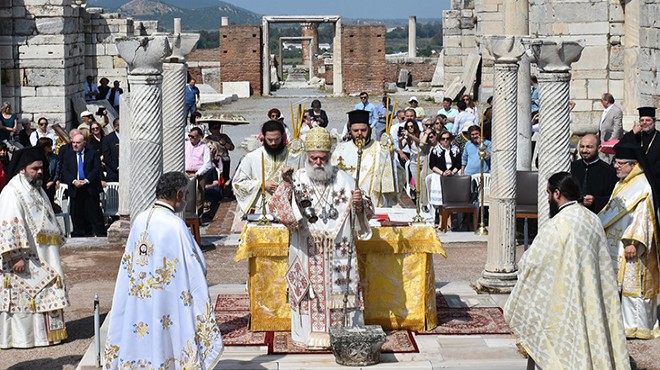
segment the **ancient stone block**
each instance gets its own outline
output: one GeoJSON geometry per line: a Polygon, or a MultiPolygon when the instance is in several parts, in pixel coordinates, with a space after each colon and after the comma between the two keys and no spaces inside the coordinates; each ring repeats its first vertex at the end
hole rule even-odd
{"type": "Polygon", "coordinates": [[[587,99],[587,80],[574,79],[571,81],[571,85],[570,87],[571,91],[570,96],[574,99],[587,99]]]}
{"type": "Polygon", "coordinates": [[[587,83],[587,98],[592,99],[599,99],[603,93],[608,91],[607,80],[603,79],[590,79],[587,83]]]}
{"type": "Polygon", "coordinates": [[[578,70],[582,70],[591,69],[600,70],[602,78],[602,72],[607,68],[608,60],[608,52],[606,48],[598,47],[585,47],[582,52],[582,56],[577,62],[573,64],[573,68],[576,72],[578,70]]]}
{"type": "Polygon", "coordinates": [[[572,23],[568,24],[569,34],[573,35],[602,34],[607,34],[609,31],[609,24],[606,20],[602,22],[594,22],[572,23]]]}
{"type": "Polygon", "coordinates": [[[65,76],[65,71],[62,69],[35,68],[33,69],[25,69],[25,77],[27,81],[27,86],[60,86],[66,83],[65,76]]]}
{"type": "Polygon", "coordinates": [[[23,45],[18,48],[20,58],[31,59],[63,59],[65,56],[63,45],[23,45]]]}
{"type": "Polygon", "coordinates": [[[71,33],[76,32],[78,24],[75,19],[71,18],[43,17],[45,18],[36,18],[34,21],[38,32],[42,34],[67,34],[71,33]]]}
{"type": "Polygon", "coordinates": [[[28,35],[27,36],[34,34],[37,28],[34,19],[13,19],[13,32],[11,22],[0,22],[0,28],[3,32],[3,34],[28,35]]]}
{"type": "Polygon", "coordinates": [[[52,97],[24,97],[21,102],[21,107],[24,112],[41,112],[45,113],[56,112],[61,112],[65,110],[66,104],[66,100],[62,98],[60,99],[55,99],[52,97]]]}
{"type": "Polygon", "coordinates": [[[357,328],[330,328],[331,347],[337,363],[346,366],[369,366],[380,362],[380,351],[385,339],[385,333],[379,325],[368,325],[357,328]]]}
{"type": "Polygon", "coordinates": [[[58,86],[59,87],[36,87],[36,95],[34,96],[43,97],[60,97],[65,95],[65,89],[62,88],[58,86]]]}
{"type": "Polygon", "coordinates": [[[250,81],[236,81],[234,82],[222,82],[222,94],[227,95],[237,94],[239,98],[246,98],[250,97],[250,81]]]}

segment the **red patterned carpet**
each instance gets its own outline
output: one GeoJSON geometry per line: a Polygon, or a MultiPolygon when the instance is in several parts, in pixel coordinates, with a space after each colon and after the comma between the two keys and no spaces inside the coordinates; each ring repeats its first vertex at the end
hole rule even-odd
{"type": "MultiPolygon", "coordinates": [[[[295,344],[292,340],[289,332],[252,332],[248,330],[249,316],[249,297],[245,294],[220,294],[217,299],[215,309],[216,318],[223,337],[223,341],[226,346],[248,346],[267,345],[269,354],[281,354],[292,353],[301,354],[305,353],[309,354],[332,353],[325,350],[311,350],[295,344]]],[[[385,343],[382,348],[382,352],[397,353],[419,353],[418,348],[412,333],[406,330],[388,332],[385,343]]]]}
{"type": "MultiPolygon", "coordinates": [[[[220,294],[217,299],[215,309],[216,319],[222,333],[225,346],[268,346],[268,354],[279,354],[294,353],[298,354],[331,353],[327,351],[317,351],[307,349],[292,342],[290,332],[252,332],[248,330],[249,318],[249,297],[245,294],[220,294]]],[[[420,335],[464,335],[487,334],[510,334],[510,329],[504,319],[501,309],[496,307],[458,308],[449,307],[444,297],[438,293],[436,300],[438,315],[438,326],[433,330],[416,333],[420,335]]],[[[387,332],[386,341],[381,352],[398,353],[415,353],[419,352],[413,333],[405,330],[387,332]]]]}

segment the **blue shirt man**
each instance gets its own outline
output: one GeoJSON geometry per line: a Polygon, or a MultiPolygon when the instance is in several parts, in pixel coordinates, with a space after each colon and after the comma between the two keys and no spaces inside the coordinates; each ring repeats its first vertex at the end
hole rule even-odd
{"type": "Polygon", "coordinates": [[[196,79],[191,79],[189,83],[185,89],[185,102],[186,116],[186,120],[188,120],[190,113],[194,113],[196,111],[197,105],[199,102],[200,93],[199,89],[195,86],[196,82],[196,79]]]}
{"type": "MultiPolygon", "coordinates": [[[[480,173],[480,166],[479,147],[481,143],[480,127],[473,124],[468,130],[470,141],[465,144],[462,156],[462,163],[461,174],[470,176],[471,175],[480,173]]],[[[490,156],[492,145],[489,140],[485,140],[484,143],[486,147],[484,165],[484,173],[490,173],[490,156]]]]}
{"type": "Polygon", "coordinates": [[[361,92],[360,95],[361,102],[355,105],[354,110],[363,110],[371,112],[369,116],[369,121],[371,128],[374,128],[378,121],[378,117],[376,108],[373,104],[368,101],[368,93],[364,92],[361,92]]]}

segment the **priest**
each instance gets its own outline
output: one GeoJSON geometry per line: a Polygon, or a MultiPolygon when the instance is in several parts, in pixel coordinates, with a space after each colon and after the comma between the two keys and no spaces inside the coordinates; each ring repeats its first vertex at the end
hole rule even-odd
{"type": "Polygon", "coordinates": [[[297,169],[297,158],[289,157],[289,151],[285,143],[285,127],[280,121],[272,120],[263,124],[261,131],[263,135],[263,146],[245,155],[235,172],[232,182],[233,191],[242,214],[247,214],[261,211],[262,199],[262,180],[264,183],[266,201],[271,197],[281,181],[281,169],[288,164],[297,169]]]}
{"type": "Polygon", "coordinates": [[[607,236],[609,252],[617,275],[620,292],[624,326],[627,337],[641,339],[660,338],[660,329],[657,316],[658,294],[660,290],[660,275],[658,265],[658,234],[653,183],[653,178],[646,173],[647,163],[641,148],[635,144],[621,143],[615,145],[614,166],[619,180],[608,203],[599,215],[607,236]]]}
{"type": "Polygon", "coordinates": [[[111,310],[109,317],[110,321],[104,354],[104,369],[152,368],[175,369],[214,369],[223,350],[223,343],[209,296],[204,256],[182,219],[176,215],[185,208],[186,191],[189,181],[183,173],[170,172],[162,175],[157,185],[155,202],[151,208],[141,213],[134,219],[119,269],[111,310]]]}
{"type": "Polygon", "coordinates": [[[318,127],[307,132],[304,144],[307,155],[305,166],[294,173],[292,167],[284,167],[282,176],[283,180],[268,204],[271,213],[277,221],[287,226],[290,231],[289,268],[286,274],[288,289],[288,299],[292,312],[292,338],[294,342],[309,348],[326,348],[330,346],[329,327],[364,325],[362,292],[359,285],[360,277],[358,272],[355,239],[367,239],[372,236],[368,222],[373,213],[371,202],[355,185],[355,180],[345,172],[330,164],[330,155],[332,144],[331,136],[325,129],[318,127]]]}
{"type": "MultiPolygon", "coordinates": [[[[632,130],[623,135],[620,141],[623,143],[631,143],[639,146],[646,158],[648,166],[645,170],[647,174],[652,174],[654,178],[654,183],[660,185],[660,137],[659,132],[655,127],[656,111],[656,107],[638,107],[639,119],[633,126],[632,130]]],[[[655,190],[660,190],[656,188],[655,190]]]]}
{"type": "Polygon", "coordinates": [[[357,173],[357,151],[356,140],[361,139],[365,141],[360,169],[360,188],[368,194],[376,207],[392,207],[398,203],[397,190],[391,156],[391,141],[388,134],[382,146],[380,142],[371,140],[371,128],[369,124],[369,111],[355,110],[348,113],[349,123],[349,130],[352,140],[338,144],[332,156],[332,164],[347,172],[351,177],[355,178],[357,173]]]}
{"type": "Polygon", "coordinates": [[[565,171],[553,175],[548,179],[547,190],[551,218],[539,231],[530,248],[524,253],[519,265],[518,280],[504,307],[505,319],[531,358],[526,369],[630,369],[614,270],[608,255],[607,240],[597,216],[577,202],[581,195],[577,180],[565,171]]]}
{"type": "Polygon", "coordinates": [[[0,249],[2,265],[2,280],[0,289],[0,348],[29,348],[56,344],[67,338],[67,332],[63,316],[63,308],[69,306],[64,286],[64,275],[60,262],[59,249],[64,243],[63,233],[57,221],[49,200],[42,187],[44,164],[45,158],[41,148],[28,148],[15,152],[8,169],[9,182],[0,194],[0,249]]]}

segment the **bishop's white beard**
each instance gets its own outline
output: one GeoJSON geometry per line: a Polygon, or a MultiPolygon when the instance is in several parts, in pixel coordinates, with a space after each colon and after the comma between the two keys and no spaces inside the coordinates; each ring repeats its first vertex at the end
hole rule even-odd
{"type": "Polygon", "coordinates": [[[319,167],[314,166],[308,160],[305,165],[307,176],[314,182],[322,184],[328,184],[334,179],[335,175],[335,167],[330,164],[329,162],[319,167]]]}

